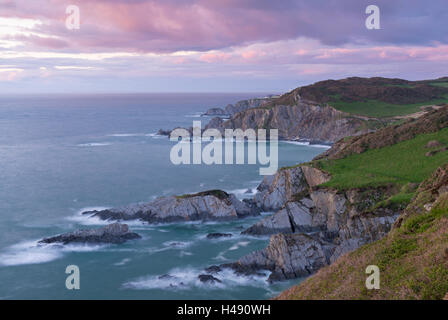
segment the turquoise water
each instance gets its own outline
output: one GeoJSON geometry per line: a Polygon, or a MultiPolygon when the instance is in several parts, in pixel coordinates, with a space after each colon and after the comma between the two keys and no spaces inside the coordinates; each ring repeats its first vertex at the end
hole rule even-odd
{"type": "MultiPolygon", "coordinates": [[[[229,272],[221,276],[223,283],[218,285],[205,285],[197,282],[197,275],[207,266],[233,261],[254,250],[265,247],[269,238],[242,237],[239,232],[261,218],[252,218],[225,223],[193,223],[150,226],[131,222],[131,229],[142,235],[143,239],[121,245],[49,247],[36,246],[36,241],[45,237],[85,227],[94,227],[102,222],[82,218],[79,213],[87,208],[114,207],[136,202],[149,201],[159,196],[188,193],[217,188],[236,193],[240,197],[251,196],[244,193],[248,188],[254,190],[261,179],[256,165],[207,166],[203,165],[173,166],[168,156],[173,145],[167,138],[154,135],[159,128],[169,129],[178,126],[191,126],[193,120],[208,121],[198,115],[211,106],[221,106],[254,96],[251,94],[151,94],[145,95],[46,96],[0,96],[0,298],[11,299],[257,299],[268,298],[300,280],[269,285],[264,277],[238,277],[229,272]],[[70,291],[65,288],[65,267],[73,264],[79,266],[81,275],[81,290],[70,291]],[[210,241],[204,238],[209,232],[231,232],[234,236],[228,239],[210,241]],[[174,277],[168,280],[158,278],[166,273],[174,277]]],[[[281,166],[307,161],[325,149],[293,144],[279,143],[279,161],[281,166]]]]}

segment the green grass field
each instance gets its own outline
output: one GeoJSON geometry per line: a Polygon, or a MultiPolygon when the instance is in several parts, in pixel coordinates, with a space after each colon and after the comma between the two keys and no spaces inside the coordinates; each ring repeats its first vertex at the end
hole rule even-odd
{"type": "Polygon", "coordinates": [[[448,88],[448,82],[434,82],[429,84],[432,84],[430,85],[437,86],[447,88],[448,88]]]}
{"type": "Polygon", "coordinates": [[[400,185],[405,185],[409,183],[419,183],[428,177],[437,167],[448,162],[448,151],[442,151],[432,156],[424,156],[429,151],[440,149],[440,147],[436,148],[428,149],[424,147],[428,141],[436,140],[448,147],[448,127],[435,133],[420,135],[411,140],[406,141],[390,146],[379,149],[373,149],[363,153],[349,156],[343,159],[333,160],[320,160],[315,164],[320,168],[328,172],[332,175],[332,179],[322,186],[337,188],[339,190],[346,190],[352,188],[376,187],[392,183],[400,185]]]}
{"type": "MultiPolygon", "coordinates": [[[[425,102],[421,103],[401,105],[392,104],[380,101],[374,100],[355,102],[345,102],[338,99],[329,102],[329,106],[330,105],[339,110],[345,112],[358,115],[380,118],[399,116],[405,115],[420,111],[420,107],[426,105],[435,105],[443,103],[448,103],[448,94],[443,99],[439,99],[425,102]]],[[[446,84],[445,82],[440,84],[446,84]]]]}

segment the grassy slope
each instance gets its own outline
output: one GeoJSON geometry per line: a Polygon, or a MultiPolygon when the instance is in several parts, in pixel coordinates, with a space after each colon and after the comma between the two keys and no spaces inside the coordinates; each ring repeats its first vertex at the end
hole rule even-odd
{"type": "Polygon", "coordinates": [[[419,135],[413,139],[379,149],[370,150],[360,154],[354,154],[342,159],[332,160],[321,160],[317,162],[317,166],[332,175],[332,179],[323,186],[344,190],[354,188],[376,187],[393,183],[404,185],[408,183],[419,183],[429,176],[438,166],[448,162],[448,151],[443,151],[429,157],[424,155],[430,151],[440,149],[440,147],[430,148],[424,148],[428,141],[436,140],[448,146],[448,127],[437,132],[428,134],[423,134],[419,135]]]}
{"type": "Polygon", "coordinates": [[[400,105],[387,103],[382,101],[374,100],[351,102],[345,102],[337,99],[329,101],[329,105],[341,111],[353,114],[380,118],[387,117],[400,116],[414,113],[420,111],[420,107],[427,105],[436,105],[444,103],[448,103],[448,94],[444,98],[431,100],[423,102],[411,104],[406,104],[400,105]]]}
{"type": "MultiPolygon", "coordinates": [[[[448,293],[448,191],[438,195],[436,188],[420,188],[417,196],[406,209],[403,220],[398,228],[393,229],[386,237],[379,241],[364,246],[339,258],[335,263],[322,269],[315,275],[309,278],[305,282],[282,293],[278,298],[283,299],[441,299],[448,293]],[[369,265],[377,265],[380,269],[381,288],[377,290],[367,290],[365,286],[366,275],[365,268],[369,265]],[[425,204],[435,201],[434,205],[429,212],[424,208],[425,204]]],[[[444,189],[448,188],[448,164],[441,168],[424,184],[429,185],[442,176],[444,189]]]]}

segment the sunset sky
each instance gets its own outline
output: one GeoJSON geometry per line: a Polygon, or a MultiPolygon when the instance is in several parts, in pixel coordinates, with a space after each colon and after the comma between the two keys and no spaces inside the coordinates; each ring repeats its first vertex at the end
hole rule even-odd
{"type": "Polygon", "coordinates": [[[226,0],[0,0],[0,93],[96,92],[285,92],[298,86],[330,78],[336,79],[351,76],[377,76],[422,79],[448,76],[448,4],[445,0],[226,0]],[[365,26],[366,6],[376,4],[381,10],[381,30],[368,30],[365,26]],[[80,30],[66,29],[67,5],[77,5],[80,10],[80,30]]]}

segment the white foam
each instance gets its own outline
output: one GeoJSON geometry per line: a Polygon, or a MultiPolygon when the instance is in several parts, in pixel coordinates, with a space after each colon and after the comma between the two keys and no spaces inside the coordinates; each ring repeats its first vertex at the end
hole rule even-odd
{"type": "Polygon", "coordinates": [[[141,133],[119,133],[115,134],[111,134],[107,136],[114,137],[132,137],[145,136],[145,134],[141,133]]]}
{"type": "Polygon", "coordinates": [[[235,194],[237,197],[242,198],[247,197],[251,197],[255,196],[258,192],[256,185],[255,187],[249,188],[240,189],[236,189],[229,191],[228,192],[228,193],[235,194]],[[249,191],[251,192],[248,192],[249,191]]]}
{"type": "Polygon", "coordinates": [[[203,112],[196,112],[196,113],[185,115],[185,117],[190,118],[200,118],[202,116],[203,112]]]}
{"type": "Polygon", "coordinates": [[[78,223],[82,225],[105,225],[110,224],[110,221],[102,220],[100,218],[85,214],[81,214],[84,212],[91,211],[100,211],[108,209],[111,207],[107,207],[99,206],[97,207],[85,207],[80,209],[72,216],[66,218],[67,220],[78,223]]]}
{"type": "Polygon", "coordinates": [[[111,143],[102,143],[96,142],[93,142],[89,143],[79,144],[76,146],[81,147],[91,147],[108,146],[113,144],[111,143]]]}
{"type": "Polygon", "coordinates": [[[268,273],[264,276],[242,276],[235,274],[231,269],[224,269],[220,273],[212,275],[221,281],[221,283],[217,282],[213,283],[203,283],[198,278],[198,274],[206,274],[204,270],[188,267],[186,268],[177,268],[173,269],[163,276],[155,275],[138,278],[138,279],[124,283],[123,287],[128,289],[141,290],[159,289],[168,290],[188,290],[197,287],[204,289],[213,290],[231,289],[241,286],[264,287],[268,287],[267,279],[268,273]]]}
{"type": "Polygon", "coordinates": [[[4,253],[0,254],[0,265],[7,266],[11,266],[31,264],[37,264],[49,262],[61,258],[65,253],[72,252],[87,252],[96,251],[106,246],[103,245],[71,244],[70,245],[54,244],[39,244],[37,240],[27,241],[16,244],[8,248],[4,253]]]}
{"type": "Polygon", "coordinates": [[[7,266],[12,266],[30,264],[36,264],[49,262],[59,258],[62,256],[62,252],[57,250],[53,247],[49,246],[38,246],[37,241],[28,241],[26,242],[19,243],[8,248],[6,252],[0,254],[0,265],[7,266]]]}
{"type": "Polygon", "coordinates": [[[122,266],[126,264],[132,260],[128,258],[126,258],[116,263],[113,264],[116,266],[122,266]]]}
{"type": "Polygon", "coordinates": [[[327,149],[331,148],[331,146],[318,144],[310,144],[309,142],[293,141],[289,141],[285,140],[287,141],[281,141],[288,144],[290,144],[304,146],[319,148],[322,148],[327,149]]]}
{"type": "Polygon", "coordinates": [[[251,242],[247,241],[243,241],[239,242],[235,244],[227,250],[233,251],[239,249],[240,247],[244,247],[248,245],[251,242]]]}
{"type": "Polygon", "coordinates": [[[192,242],[190,241],[182,242],[184,241],[167,241],[163,243],[164,246],[169,248],[178,249],[183,249],[191,246],[192,244],[192,242]]]}

